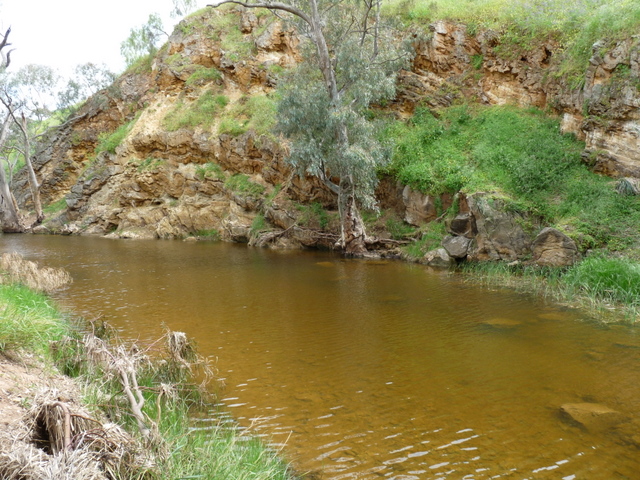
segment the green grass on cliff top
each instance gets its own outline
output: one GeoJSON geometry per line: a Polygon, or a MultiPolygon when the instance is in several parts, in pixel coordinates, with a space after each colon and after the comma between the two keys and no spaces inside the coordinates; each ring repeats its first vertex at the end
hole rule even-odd
{"type": "Polygon", "coordinates": [[[387,14],[399,16],[407,23],[424,25],[439,19],[460,21],[469,25],[471,31],[483,29],[492,29],[501,33],[501,46],[506,50],[526,50],[551,37],[559,41],[564,47],[561,73],[570,73],[584,69],[591,54],[594,43],[604,41],[608,44],[636,35],[640,26],[640,2],[636,0],[391,0],[386,9],[387,14]]]}

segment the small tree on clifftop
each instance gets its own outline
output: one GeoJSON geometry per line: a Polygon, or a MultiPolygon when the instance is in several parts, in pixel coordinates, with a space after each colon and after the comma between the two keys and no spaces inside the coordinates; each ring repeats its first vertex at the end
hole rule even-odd
{"type": "Polygon", "coordinates": [[[290,162],[302,173],[308,173],[321,179],[327,187],[337,195],[341,222],[341,245],[348,255],[361,255],[365,253],[369,242],[358,206],[371,207],[375,206],[374,191],[377,182],[376,171],[388,159],[387,150],[377,141],[373,125],[365,119],[366,111],[371,104],[384,101],[395,96],[396,73],[407,56],[399,51],[381,23],[380,14],[381,0],[291,0],[287,3],[273,2],[247,2],[236,0],[221,0],[209,6],[214,8],[229,2],[248,8],[265,8],[277,14],[285,14],[294,23],[299,34],[311,41],[302,47],[304,61],[281,87],[282,97],[279,107],[279,128],[291,142],[290,162]]]}

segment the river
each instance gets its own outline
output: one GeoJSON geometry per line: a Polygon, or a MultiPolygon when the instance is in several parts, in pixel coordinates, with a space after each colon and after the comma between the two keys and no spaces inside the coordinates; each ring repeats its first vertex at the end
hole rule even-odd
{"type": "Polygon", "coordinates": [[[313,472],[325,480],[349,479],[636,479],[640,478],[640,452],[614,431],[591,433],[561,418],[559,406],[569,403],[596,402],[633,417],[640,411],[640,330],[629,326],[603,326],[577,311],[507,290],[490,290],[465,283],[460,276],[395,261],[347,260],[331,253],[269,250],[222,243],[193,243],[174,241],[128,241],[86,237],[1,235],[0,251],[16,251],[44,265],[65,267],[75,279],[72,286],[54,296],[60,305],[90,318],[102,317],[128,337],[143,343],[162,335],[166,328],[183,331],[196,340],[201,354],[216,358],[222,405],[241,425],[281,449],[282,455],[300,471],[313,472]]]}

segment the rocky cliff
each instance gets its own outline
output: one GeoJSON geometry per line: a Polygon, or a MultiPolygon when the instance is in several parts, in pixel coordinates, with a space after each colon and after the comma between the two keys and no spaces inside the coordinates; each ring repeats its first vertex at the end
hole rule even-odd
{"type": "MultiPolygon", "coordinates": [[[[179,24],[148,70],[127,72],[111,87],[88,100],[73,120],[57,133],[36,160],[44,204],[51,204],[48,222],[37,230],[46,232],[156,238],[194,238],[218,235],[224,240],[282,247],[331,247],[338,237],[334,198],[318,181],[297,176],[286,163],[286,145],[253,123],[252,117],[270,106],[269,95],[276,85],[278,73],[297,62],[298,37],[270,16],[235,10],[223,12],[205,8],[179,24]],[[188,112],[201,110],[206,118],[190,122],[188,112]],[[122,139],[113,147],[103,145],[119,133],[122,139]]],[[[582,87],[570,88],[570,80],[557,74],[554,52],[559,48],[551,40],[518,56],[498,56],[499,35],[491,31],[471,35],[464,25],[440,22],[429,26],[426,35],[414,35],[415,55],[411,69],[400,73],[398,96],[390,107],[400,115],[409,115],[419,103],[441,108],[464,98],[488,104],[514,104],[549,109],[562,117],[562,127],[586,141],[584,157],[596,172],[616,177],[640,177],[640,89],[634,80],[640,78],[640,41],[631,38],[604,52],[596,44],[582,87]]],[[[486,200],[487,194],[459,195],[460,214],[449,225],[450,239],[445,241],[446,252],[430,255],[435,263],[464,258],[513,260],[531,255],[536,244],[541,252],[537,235],[544,226],[529,218],[526,232],[523,223],[486,200]]],[[[454,200],[448,197],[433,198],[385,178],[378,192],[381,206],[416,226],[431,221],[454,200]]],[[[27,188],[21,188],[20,203],[28,208],[27,188]]],[[[382,227],[374,232],[384,239],[390,236],[382,227]]],[[[564,243],[548,233],[544,235],[560,246],[564,243]]],[[[18,177],[18,188],[27,179],[18,177]]]]}

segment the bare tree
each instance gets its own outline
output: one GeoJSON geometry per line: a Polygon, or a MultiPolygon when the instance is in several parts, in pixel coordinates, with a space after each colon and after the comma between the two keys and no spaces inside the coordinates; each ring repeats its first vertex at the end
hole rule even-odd
{"type": "Polygon", "coordinates": [[[0,73],[2,73],[9,67],[10,63],[10,54],[16,49],[6,50],[6,47],[12,45],[8,42],[8,38],[12,28],[8,28],[4,35],[0,34],[1,39],[0,44],[0,73]]]}

